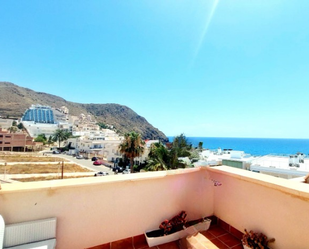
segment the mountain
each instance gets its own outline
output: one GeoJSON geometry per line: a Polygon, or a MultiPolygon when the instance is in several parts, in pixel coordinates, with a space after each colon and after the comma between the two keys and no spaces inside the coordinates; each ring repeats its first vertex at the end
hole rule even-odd
{"type": "Polygon", "coordinates": [[[69,109],[70,115],[74,115],[78,116],[82,113],[92,115],[97,120],[95,121],[114,126],[120,134],[132,131],[136,131],[142,135],[144,139],[159,139],[162,141],[168,141],[168,139],[163,132],[152,126],[144,117],[140,116],[131,109],[129,107],[117,104],[83,104],[71,102],[57,96],[40,92],[36,92],[30,89],[21,87],[9,82],[0,82],[0,116],[7,117],[21,118],[26,109],[27,109],[33,104],[47,105],[55,108],[58,107],[65,106],[69,109]]]}

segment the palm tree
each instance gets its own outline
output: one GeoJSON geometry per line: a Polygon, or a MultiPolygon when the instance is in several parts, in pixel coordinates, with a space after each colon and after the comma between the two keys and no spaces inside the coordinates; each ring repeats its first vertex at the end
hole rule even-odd
{"type": "Polygon", "coordinates": [[[146,169],[151,171],[166,170],[171,167],[169,166],[170,158],[169,153],[167,149],[163,144],[159,142],[160,143],[155,143],[151,145],[150,151],[148,155],[149,159],[147,162],[147,164],[146,169]]]}
{"type": "Polygon", "coordinates": [[[119,151],[125,155],[126,157],[130,159],[130,168],[132,174],[133,172],[133,170],[134,158],[142,155],[144,150],[144,146],[145,142],[142,139],[141,135],[139,133],[133,132],[129,132],[131,133],[126,133],[124,137],[125,137],[124,141],[119,145],[119,151]]]}
{"type": "Polygon", "coordinates": [[[66,131],[61,129],[58,129],[54,132],[53,137],[54,141],[58,141],[59,145],[59,149],[60,147],[60,143],[65,140],[66,140],[70,137],[70,133],[66,131]]]}
{"type": "Polygon", "coordinates": [[[9,129],[10,133],[17,133],[15,132],[19,129],[15,126],[11,126],[9,129]]]}

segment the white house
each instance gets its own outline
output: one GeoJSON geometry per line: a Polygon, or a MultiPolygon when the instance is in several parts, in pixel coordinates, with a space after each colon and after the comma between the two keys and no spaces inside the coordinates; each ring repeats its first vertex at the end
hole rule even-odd
{"type": "Polygon", "coordinates": [[[99,131],[83,131],[81,136],[76,138],[72,138],[68,139],[68,143],[71,143],[70,146],[75,148],[75,153],[84,152],[94,154],[102,157],[109,161],[112,161],[117,158],[121,156],[118,149],[123,139],[123,138],[111,130],[105,130],[99,131]]]}

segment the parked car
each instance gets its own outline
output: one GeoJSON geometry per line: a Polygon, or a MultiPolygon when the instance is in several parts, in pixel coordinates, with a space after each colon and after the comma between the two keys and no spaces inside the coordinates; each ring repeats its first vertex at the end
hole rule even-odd
{"type": "Polygon", "coordinates": [[[131,172],[131,170],[129,169],[125,169],[125,171],[124,169],[122,173],[125,174],[130,174],[131,172]]]}
{"type": "Polygon", "coordinates": [[[93,165],[102,165],[102,161],[101,160],[97,160],[93,162],[93,165]]]}
{"type": "Polygon", "coordinates": [[[54,149],[53,154],[59,154],[59,151],[55,150],[54,149]]]}
{"type": "Polygon", "coordinates": [[[105,176],[110,174],[107,172],[98,172],[93,175],[95,176],[105,176]]]}
{"type": "Polygon", "coordinates": [[[77,154],[76,159],[83,159],[84,158],[83,155],[78,155],[77,154]]]}
{"type": "Polygon", "coordinates": [[[99,159],[96,157],[92,157],[92,159],[90,160],[95,161],[99,159]]]}
{"type": "Polygon", "coordinates": [[[116,172],[123,172],[124,169],[122,167],[118,166],[114,167],[113,166],[113,171],[116,172]]]}
{"type": "Polygon", "coordinates": [[[108,162],[104,161],[102,161],[102,165],[109,167],[111,167],[111,166],[108,162]]]}

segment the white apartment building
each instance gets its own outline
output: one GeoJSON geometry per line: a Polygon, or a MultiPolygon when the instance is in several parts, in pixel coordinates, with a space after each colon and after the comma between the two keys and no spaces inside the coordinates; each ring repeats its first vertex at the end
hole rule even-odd
{"type": "MultiPolygon", "coordinates": [[[[36,137],[41,134],[45,134],[46,138],[52,136],[57,129],[65,129],[72,132],[72,124],[68,122],[68,118],[66,114],[59,110],[52,108],[48,106],[37,105],[33,105],[28,109],[26,110],[21,120],[22,123],[25,128],[32,137],[36,137]]],[[[67,107],[61,107],[65,109],[67,107]]]]}
{"type": "Polygon", "coordinates": [[[309,172],[309,159],[297,154],[292,156],[286,157],[288,156],[280,156],[268,155],[257,158],[252,161],[250,168],[251,171],[257,172],[274,176],[287,179],[290,179],[307,176],[309,172]]]}
{"type": "MultiPolygon", "coordinates": [[[[76,138],[72,138],[68,139],[68,143],[71,143],[69,147],[73,147],[76,149],[71,153],[78,153],[82,152],[94,154],[104,158],[108,161],[112,161],[121,156],[118,149],[123,139],[123,138],[113,131],[111,130],[106,129],[99,131],[83,131],[81,136],[76,138]]],[[[74,135],[81,134],[79,133],[75,133],[74,135]]]]}
{"type": "Polygon", "coordinates": [[[58,124],[50,124],[36,123],[25,121],[22,122],[22,123],[25,128],[32,137],[36,137],[41,134],[45,134],[46,137],[49,137],[53,135],[58,128],[58,124]]]}

